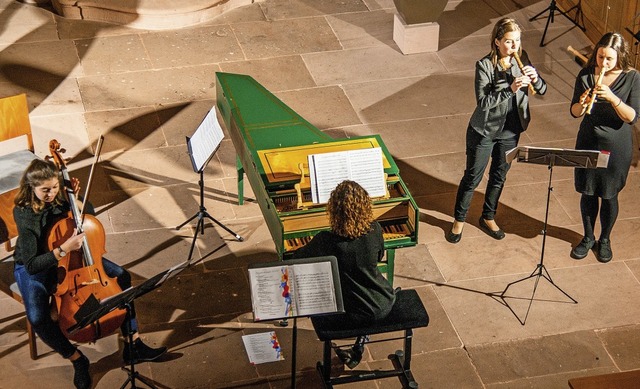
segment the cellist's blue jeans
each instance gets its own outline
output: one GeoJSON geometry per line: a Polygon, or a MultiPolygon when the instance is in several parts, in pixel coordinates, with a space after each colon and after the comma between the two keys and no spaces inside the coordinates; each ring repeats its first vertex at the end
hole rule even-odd
{"type": "MultiPolygon", "coordinates": [[[[42,340],[46,344],[65,358],[71,357],[77,349],[65,336],[57,323],[52,320],[50,310],[51,297],[55,291],[57,283],[57,269],[55,268],[35,274],[29,274],[23,265],[16,264],[14,268],[14,275],[24,302],[26,315],[35,332],[42,340]]],[[[131,278],[129,273],[118,265],[104,258],[102,262],[106,274],[110,277],[115,277],[121,289],[128,289],[131,285],[131,278]]],[[[130,323],[132,332],[137,332],[138,326],[135,317],[135,310],[132,306],[132,314],[128,321],[124,322],[121,328],[123,335],[127,336],[126,330],[130,323]]]]}

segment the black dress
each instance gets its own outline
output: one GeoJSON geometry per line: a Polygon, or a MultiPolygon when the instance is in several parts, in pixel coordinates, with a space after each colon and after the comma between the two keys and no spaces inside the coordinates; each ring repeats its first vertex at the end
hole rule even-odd
{"type": "MultiPolygon", "coordinates": [[[[580,125],[575,148],[579,150],[589,150],[606,151],[610,153],[609,162],[607,168],[575,168],[575,188],[577,192],[587,195],[609,199],[613,198],[624,188],[633,155],[632,126],[637,120],[640,109],[640,76],[636,69],[621,73],[610,86],[611,91],[625,103],[635,109],[637,115],[631,123],[626,123],[620,119],[611,103],[596,100],[590,114],[585,114],[580,125]]],[[[576,81],[571,105],[578,103],[583,92],[595,84],[594,67],[581,69],[576,81]]]]}

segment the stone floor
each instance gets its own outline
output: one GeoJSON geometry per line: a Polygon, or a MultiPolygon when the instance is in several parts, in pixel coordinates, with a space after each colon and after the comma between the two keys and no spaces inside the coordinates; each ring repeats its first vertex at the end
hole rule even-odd
{"type": "MultiPolygon", "coordinates": [[[[91,197],[107,230],[107,257],[126,267],[139,282],[187,259],[194,227],[174,228],[198,211],[198,175],[192,171],[185,142],[215,103],[215,71],[250,74],[314,125],[337,138],[380,133],[421,210],[419,245],[397,251],[395,285],[418,290],[431,317],[430,326],[414,331],[413,373],[422,388],[567,388],[569,378],[640,369],[640,240],[636,239],[640,221],[640,178],[636,154],[626,187],[620,196],[621,212],[613,234],[614,261],[600,265],[592,254],[580,262],[569,258],[571,246],[581,239],[581,224],[571,168],[554,168],[544,263],[556,285],[577,301],[576,305],[545,279],[541,279],[526,317],[534,279],[512,285],[505,301],[497,297],[509,283],[531,274],[540,262],[549,173],[545,166],[515,163],[509,176],[497,218],[508,237],[496,243],[477,228],[484,182],[479,189],[461,242],[453,246],[443,236],[449,230],[455,191],[464,167],[464,133],[475,103],[473,90],[474,62],[488,51],[490,30],[497,19],[508,14],[523,24],[523,45],[549,85],[548,94],[531,98],[532,124],[520,144],[572,148],[579,123],[569,115],[569,102],[579,65],[565,52],[568,45],[584,50],[591,42],[565,19],[556,17],[547,34],[545,47],[539,47],[547,16],[530,23],[529,19],[549,4],[538,0],[451,0],[440,20],[440,51],[404,56],[392,39],[393,0],[268,0],[238,9],[197,27],[158,32],[142,31],[114,25],[62,20],[41,8],[0,0],[0,96],[27,92],[37,154],[47,155],[49,139],[57,138],[67,150],[73,175],[86,179],[96,140],[103,133],[105,142],[91,197]]],[[[169,346],[169,353],[161,362],[139,364],[139,372],[161,388],[290,388],[291,330],[268,322],[253,323],[246,266],[276,259],[274,245],[255,200],[238,206],[235,172],[235,149],[227,136],[205,171],[205,204],[210,214],[246,239],[240,243],[219,227],[208,225],[193,254],[202,260],[155,291],[140,298],[137,307],[143,336],[149,344],[169,346]],[[242,335],[275,330],[285,350],[285,361],[251,366],[243,346],[242,335]]],[[[4,294],[0,298],[0,388],[70,388],[72,366],[38,341],[40,357],[34,362],[29,357],[23,307],[4,294]]],[[[128,376],[121,369],[122,342],[114,335],[80,347],[91,359],[95,388],[118,388],[128,376]]],[[[322,350],[307,319],[298,321],[297,387],[320,388],[315,366],[322,350]]],[[[361,368],[385,368],[395,345],[382,343],[369,346],[361,368]]],[[[396,378],[348,385],[353,388],[398,388],[396,378]]]]}

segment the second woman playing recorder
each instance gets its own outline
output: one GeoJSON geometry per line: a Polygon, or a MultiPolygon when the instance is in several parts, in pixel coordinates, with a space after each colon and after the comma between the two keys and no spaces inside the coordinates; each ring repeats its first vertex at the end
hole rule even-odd
{"type": "Polygon", "coordinates": [[[534,67],[529,64],[528,56],[521,48],[521,29],[514,19],[504,18],[495,23],[490,42],[491,52],[476,63],[475,82],[475,90],[477,105],[471,117],[466,134],[466,168],[458,188],[455,205],[453,226],[446,236],[447,242],[456,243],[460,241],[464,225],[474,192],[481,180],[487,165],[491,159],[488,182],[479,227],[494,239],[501,239],[505,236],[494,220],[500,197],[510,165],[506,162],[505,152],[517,146],[521,132],[526,130],[530,121],[529,102],[529,88],[541,95],[546,92],[547,86],[534,67]],[[519,56],[525,65],[521,69],[515,56],[519,56]]]}
{"type": "Polygon", "coordinates": [[[609,262],[613,257],[610,236],[619,212],[618,194],[625,186],[633,155],[633,146],[632,125],[637,122],[640,110],[640,74],[632,68],[628,44],[620,33],[610,32],[605,34],[595,46],[594,50],[586,66],[577,76],[570,111],[573,117],[582,118],[576,141],[576,149],[611,152],[607,169],[575,169],[575,189],[581,194],[580,207],[584,231],[583,239],[571,250],[571,256],[576,259],[584,259],[591,250],[595,248],[596,258],[601,262],[609,262]],[[597,242],[594,230],[599,215],[601,230],[597,242]]]}

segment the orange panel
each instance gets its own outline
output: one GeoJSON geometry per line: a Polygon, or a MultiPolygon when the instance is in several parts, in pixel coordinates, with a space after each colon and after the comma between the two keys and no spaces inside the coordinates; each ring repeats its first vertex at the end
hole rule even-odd
{"type": "Polygon", "coordinates": [[[13,202],[16,195],[17,195],[18,189],[16,189],[0,194],[0,242],[4,242],[17,236],[17,228],[13,216],[13,210],[14,206],[13,202]]]}
{"type": "Polygon", "coordinates": [[[33,152],[34,150],[30,124],[28,107],[25,93],[19,95],[13,96],[0,99],[0,141],[8,140],[19,136],[26,135],[28,144],[27,148],[33,152]]]}

